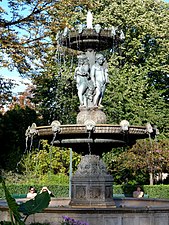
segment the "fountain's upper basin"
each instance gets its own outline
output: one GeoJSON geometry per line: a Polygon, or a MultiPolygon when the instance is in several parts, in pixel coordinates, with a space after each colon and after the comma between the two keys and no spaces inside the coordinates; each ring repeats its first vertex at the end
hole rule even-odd
{"type": "Polygon", "coordinates": [[[62,45],[72,49],[78,50],[85,51],[88,49],[91,49],[101,51],[111,48],[112,48],[113,43],[113,39],[115,41],[117,39],[117,35],[116,38],[112,35],[111,30],[112,29],[100,29],[102,30],[98,33],[94,30],[96,29],[85,29],[80,33],[77,32],[79,31],[74,30],[69,33],[70,34],[65,37],[62,37],[62,45]]]}
{"type": "Polygon", "coordinates": [[[92,151],[92,154],[95,153],[99,154],[101,150],[99,150],[101,146],[104,147],[104,152],[110,151],[114,147],[132,146],[136,141],[137,139],[141,139],[148,138],[148,135],[146,127],[140,126],[129,126],[127,131],[122,130],[121,126],[117,125],[103,124],[96,124],[93,129],[89,129],[83,124],[73,124],[71,125],[59,125],[59,129],[55,133],[52,126],[42,126],[36,127],[38,137],[44,138],[50,140],[48,141],[53,141],[53,136],[56,135],[55,139],[53,143],[55,146],[66,147],[70,147],[75,148],[75,152],[82,152],[86,150],[86,146],[88,150],[89,144],[92,151]]]}

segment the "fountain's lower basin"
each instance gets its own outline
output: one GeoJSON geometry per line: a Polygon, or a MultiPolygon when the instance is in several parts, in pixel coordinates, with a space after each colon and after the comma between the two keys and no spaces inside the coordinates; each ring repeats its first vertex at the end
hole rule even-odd
{"type": "Polygon", "coordinates": [[[110,151],[112,147],[116,147],[131,146],[135,143],[137,139],[141,139],[148,138],[147,128],[143,126],[129,126],[128,129],[124,131],[121,126],[117,125],[105,124],[96,124],[92,130],[88,130],[87,126],[83,124],[74,124],[72,125],[59,125],[59,128],[56,133],[55,132],[52,126],[42,126],[36,127],[37,135],[41,138],[49,139],[52,143],[54,133],[55,135],[56,134],[55,139],[53,144],[56,146],[73,148],[77,152],[82,152],[89,153],[85,151],[89,149],[89,143],[92,154],[102,155],[102,152],[106,152],[110,151]]]}
{"type": "MultiPolygon", "coordinates": [[[[95,208],[89,205],[88,207],[73,207],[69,205],[70,198],[60,199],[52,198],[49,207],[45,209],[43,213],[38,213],[28,217],[27,224],[34,223],[49,223],[55,225],[59,225],[62,220],[62,216],[68,216],[75,219],[88,222],[91,225],[144,225],[169,225],[169,200],[159,199],[148,199],[140,198],[142,199],[128,198],[113,198],[117,208],[107,207],[97,207],[95,208]]],[[[7,205],[4,200],[0,200],[0,221],[10,221],[10,217],[9,212],[7,205]]],[[[25,201],[28,199],[17,199],[18,202],[25,201]]]]}

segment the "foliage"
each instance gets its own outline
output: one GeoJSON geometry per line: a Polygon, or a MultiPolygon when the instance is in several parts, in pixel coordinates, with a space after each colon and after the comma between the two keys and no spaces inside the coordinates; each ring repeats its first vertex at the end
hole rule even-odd
{"type": "MultiPolygon", "coordinates": [[[[103,156],[103,160],[105,163],[109,172],[113,175],[114,180],[114,184],[129,184],[133,185],[138,183],[141,184],[147,184],[149,181],[149,175],[140,169],[141,170],[138,170],[126,168],[122,161],[119,162],[120,155],[124,153],[124,151],[127,155],[128,150],[121,149],[121,151],[120,152],[118,148],[119,153],[115,152],[115,149],[112,149],[112,151],[107,153],[104,153],[103,156]]],[[[125,163],[127,161],[126,159],[125,163]]]]}
{"type": "Polygon", "coordinates": [[[15,169],[17,164],[20,160],[21,156],[24,152],[25,148],[25,132],[29,125],[36,121],[37,119],[36,112],[28,107],[24,109],[23,109],[16,105],[14,109],[6,112],[4,115],[1,115],[0,120],[0,134],[1,152],[0,165],[0,169],[11,170],[15,169]]]}
{"type": "Polygon", "coordinates": [[[6,79],[2,77],[1,76],[0,74],[0,110],[2,113],[2,110],[10,104],[12,100],[12,88],[14,88],[16,84],[14,80],[10,79],[6,79]]]}
{"type": "Polygon", "coordinates": [[[123,43],[118,45],[118,50],[115,45],[112,48],[113,53],[109,59],[110,84],[107,88],[104,99],[105,111],[108,116],[109,122],[118,124],[123,119],[127,119],[132,124],[140,125],[145,124],[147,121],[157,126],[162,134],[169,120],[168,105],[168,75],[169,70],[168,63],[168,48],[167,39],[168,23],[169,19],[168,14],[168,5],[164,3],[150,0],[146,1],[135,0],[135,1],[128,0],[123,2],[114,0],[115,1],[108,1],[105,6],[102,1],[97,1],[94,8],[93,8],[95,20],[99,23],[100,17],[104,26],[116,26],[121,28],[125,34],[125,39],[123,43]],[[162,22],[163,17],[167,18],[162,22]],[[97,4],[97,9],[95,8],[97,4]]]}
{"type": "Polygon", "coordinates": [[[3,178],[1,177],[0,176],[0,181],[2,184],[3,189],[4,189],[6,200],[8,204],[10,212],[10,216],[12,224],[15,224],[24,225],[24,221],[23,223],[22,218],[18,210],[18,205],[15,200],[10,194],[10,193],[5,184],[5,182],[3,178]]]}
{"type": "Polygon", "coordinates": [[[43,186],[47,184],[52,185],[60,184],[61,185],[68,185],[69,180],[69,176],[61,173],[56,174],[52,174],[49,170],[49,172],[44,174],[45,175],[40,176],[40,178],[36,177],[34,179],[30,177],[30,180],[25,174],[25,181],[27,181],[27,183],[31,183],[30,182],[35,184],[39,184],[43,185],[43,186]]]}
{"type": "Polygon", "coordinates": [[[48,49],[51,48],[52,39],[49,37],[55,35],[60,27],[65,27],[67,23],[74,14],[75,9],[77,4],[81,5],[86,5],[86,1],[76,1],[68,0],[59,1],[46,0],[45,2],[39,1],[12,0],[7,0],[5,4],[0,3],[0,10],[1,14],[0,19],[0,25],[1,31],[0,35],[1,53],[0,51],[1,64],[0,66],[7,67],[12,70],[15,66],[18,70],[18,71],[24,75],[27,71],[31,69],[32,65],[39,64],[40,60],[48,49]],[[64,8],[66,4],[68,7],[64,8]],[[5,55],[7,57],[2,57],[5,55]]]}
{"type": "MultiPolygon", "coordinates": [[[[27,107],[31,109],[34,109],[35,108],[33,103],[30,100],[30,98],[31,94],[30,89],[32,89],[32,85],[29,84],[24,92],[20,93],[19,91],[19,95],[15,96],[13,96],[11,104],[9,104],[8,109],[8,110],[12,110],[18,107],[23,108],[21,109],[26,109],[27,107]]],[[[26,86],[26,83],[25,84],[26,86]]]]}
{"type": "Polygon", "coordinates": [[[63,216],[63,222],[62,220],[61,225],[90,225],[87,223],[82,221],[76,220],[67,216],[63,216]]]}
{"type": "Polygon", "coordinates": [[[169,152],[169,139],[159,140],[160,141],[148,139],[146,140],[139,140],[132,148],[117,150],[117,149],[103,155],[103,158],[108,167],[108,169],[114,176],[115,182],[122,183],[128,183],[132,184],[137,183],[144,184],[148,183],[148,174],[152,172],[154,181],[156,176],[169,170],[168,164],[169,152]]]}
{"type": "Polygon", "coordinates": [[[3,189],[4,189],[6,201],[7,201],[10,212],[11,220],[12,224],[17,225],[17,224],[21,225],[25,225],[25,222],[28,216],[35,213],[40,212],[47,207],[48,207],[50,200],[50,196],[48,192],[46,192],[39,194],[34,198],[36,199],[32,199],[24,203],[22,203],[19,205],[17,204],[15,200],[11,195],[7,187],[6,186],[4,178],[1,175],[0,177],[0,181],[2,184],[3,189]],[[23,219],[20,213],[18,212],[22,212],[26,216],[23,221],[23,219]]]}
{"type": "MultiPolygon", "coordinates": [[[[42,140],[40,149],[36,149],[35,151],[29,152],[23,156],[23,157],[18,165],[18,169],[20,169],[22,173],[24,173],[26,177],[30,178],[29,177],[41,180],[43,180],[43,176],[47,174],[47,172],[50,177],[50,174],[63,174],[68,175],[69,173],[70,161],[70,149],[63,149],[58,147],[52,146],[48,144],[47,140],[42,140]]],[[[76,170],[76,169],[81,157],[77,153],[73,152],[72,159],[72,165],[73,171],[76,170]]]]}
{"type": "Polygon", "coordinates": [[[160,94],[154,87],[150,85],[150,82],[148,78],[146,78],[147,74],[147,71],[142,69],[135,66],[130,67],[130,65],[126,65],[121,69],[111,68],[111,75],[110,79],[111,85],[107,89],[107,95],[105,96],[104,103],[106,106],[106,110],[108,117],[109,121],[115,123],[119,124],[121,120],[125,119],[129,121],[130,125],[134,124],[137,125],[141,125],[145,124],[149,121],[152,125],[156,125],[160,131],[160,133],[164,132],[165,127],[167,123],[169,114],[168,113],[168,106],[165,101],[160,94]]]}
{"type": "MultiPolygon", "coordinates": [[[[59,182],[59,180],[54,184],[50,184],[50,182],[49,181],[45,183],[35,183],[33,182],[29,183],[25,182],[26,183],[20,184],[12,184],[10,183],[6,186],[8,186],[8,190],[9,190],[12,196],[12,197],[17,198],[21,198],[25,197],[28,191],[30,186],[35,186],[38,193],[39,193],[43,186],[47,186],[52,193],[53,193],[56,198],[64,197],[68,197],[69,195],[69,185],[67,180],[67,183],[62,183],[62,182],[61,178],[59,182]]],[[[5,198],[4,192],[2,187],[0,184],[0,198],[5,198]]],[[[23,183],[24,181],[24,179],[23,178],[23,183]]]]}
{"type": "Polygon", "coordinates": [[[33,84],[37,87],[31,91],[33,94],[31,100],[35,105],[39,115],[43,118],[43,124],[51,124],[53,120],[58,120],[62,124],[75,123],[78,102],[77,99],[75,83],[73,79],[72,73],[68,73],[69,71],[63,73],[59,71],[62,69],[53,65],[52,67],[50,64],[50,68],[44,69],[44,71],[35,76],[32,80],[33,84]]]}
{"type": "Polygon", "coordinates": [[[29,199],[31,200],[27,201],[26,202],[19,205],[19,212],[21,212],[28,217],[29,215],[34,214],[40,212],[42,212],[42,210],[48,207],[50,200],[50,196],[48,192],[47,191],[36,195],[34,199],[29,199]]]}
{"type": "Polygon", "coordinates": [[[148,194],[150,198],[154,198],[167,199],[169,198],[168,193],[169,193],[168,190],[168,185],[145,185],[144,188],[144,192],[148,194]]]}

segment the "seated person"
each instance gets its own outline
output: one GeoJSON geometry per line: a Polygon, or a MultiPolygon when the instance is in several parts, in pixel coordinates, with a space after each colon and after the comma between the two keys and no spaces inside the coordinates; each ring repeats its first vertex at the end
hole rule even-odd
{"type": "Polygon", "coordinates": [[[137,186],[136,192],[135,190],[133,193],[133,197],[136,198],[142,198],[144,196],[144,192],[142,191],[140,186],[137,186]]]}
{"type": "Polygon", "coordinates": [[[29,192],[27,194],[27,198],[32,199],[37,195],[35,188],[32,186],[29,187],[29,192]]]}
{"type": "Polygon", "coordinates": [[[54,194],[46,187],[42,187],[41,191],[40,192],[40,193],[45,192],[47,191],[51,197],[54,197],[54,194]]]}

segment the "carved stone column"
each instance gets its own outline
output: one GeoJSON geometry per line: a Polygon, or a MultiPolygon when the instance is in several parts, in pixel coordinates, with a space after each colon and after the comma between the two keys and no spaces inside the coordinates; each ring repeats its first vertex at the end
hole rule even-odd
{"type": "Polygon", "coordinates": [[[70,205],[76,207],[76,206],[80,207],[105,207],[107,206],[112,207],[110,206],[115,207],[115,204],[113,200],[113,187],[112,189],[113,181],[113,177],[107,173],[107,170],[103,162],[99,157],[100,156],[92,155],[86,155],[84,156],[83,156],[81,161],[76,172],[72,178],[72,183],[71,200],[70,205]]]}

